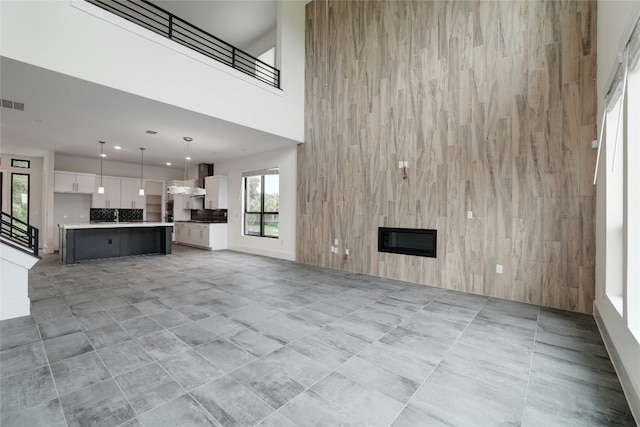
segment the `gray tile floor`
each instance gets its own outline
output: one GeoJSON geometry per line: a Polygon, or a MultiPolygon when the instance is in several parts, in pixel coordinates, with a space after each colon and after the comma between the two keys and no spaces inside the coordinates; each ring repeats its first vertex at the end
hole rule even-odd
{"type": "Polygon", "coordinates": [[[0,424],[4,426],[297,426],[505,426],[635,426],[625,399],[592,317],[528,305],[232,252],[208,252],[176,246],[173,255],[87,262],[73,266],[61,266],[55,256],[47,256],[30,272],[31,316],[0,322],[0,424]]]}

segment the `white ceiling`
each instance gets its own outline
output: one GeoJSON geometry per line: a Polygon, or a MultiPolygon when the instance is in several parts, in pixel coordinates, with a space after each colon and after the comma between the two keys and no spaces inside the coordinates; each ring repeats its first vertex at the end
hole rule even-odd
{"type": "MultiPolygon", "coordinates": [[[[295,142],[287,139],[137,96],[10,59],[0,57],[0,86],[2,98],[25,103],[24,112],[0,107],[0,150],[4,153],[39,156],[48,150],[84,157],[95,157],[100,151],[99,141],[106,141],[105,150],[110,160],[139,163],[140,146],[145,148],[145,164],[163,165],[170,161],[176,169],[184,167],[187,144],[182,140],[186,135],[193,138],[190,148],[191,163],[212,163],[289,146],[295,142]],[[157,135],[147,135],[146,130],[158,131],[157,135]],[[120,151],[112,149],[116,145],[123,147],[120,151]]],[[[238,29],[252,27],[258,12],[267,16],[266,7],[273,9],[275,23],[275,1],[174,1],[163,1],[162,7],[180,16],[176,7],[181,6],[196,18],[206,20],[205,7],[210,11],[217,10],[216,19],[231,13],[234,19],[222,20],[230,23],[237,19],[252,25],[226,25],[227,34],[217,33],[224,39],[239,45],[250,43],[264,32],[259,28],[253,33],[238,29]],[[244,17],[241,11],[252,11],[244,17]]]]}
{"type": "Polygon", "coordinates": [[[226,0],[204,1],[180,0],[153,0],[152,2],[163,9],[241,49],[245,49],[258,39],[276,27],[277,17],[277,7],[276,0],[226,0]]]}

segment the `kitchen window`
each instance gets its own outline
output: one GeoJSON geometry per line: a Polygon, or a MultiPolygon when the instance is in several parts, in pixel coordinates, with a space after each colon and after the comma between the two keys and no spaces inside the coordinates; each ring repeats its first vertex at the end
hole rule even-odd
{"type": "Polygon", "coordinates": [[[11,162],[11,167],[16,168],[22,168],[29,169],[30,167],[30,161],[28,160],[12,159],[11,162]]]}
{"type": "Polygon", "coordinates": [[[243,173],[244,193],[244,221],[243,234],[250,236],[277,238],[279,237],[279,171],[276,167],[272,169],[268,169],[243,173]]]}
{"type": "Polygon", "coordinates": [[[11,194],[11,214],[14,220],[12,225],[15,227],[12,232],[21,235],[26,235],[27,229],[25,224],[29,223],[30,188],[30,175],[28,174],[12,173],[11,194]]]}

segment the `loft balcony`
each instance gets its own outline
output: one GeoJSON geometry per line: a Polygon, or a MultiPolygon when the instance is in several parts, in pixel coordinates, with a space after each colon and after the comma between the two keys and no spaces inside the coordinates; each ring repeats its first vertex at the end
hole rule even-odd
{"type": "Polygon", "coordinates": [[[85,1],[171,40],[208,57],[222,63],[269,85],[280,89],[280,71],[274,67],[186,21],[177,16],[146,0],[85,0],[85,1]]]}

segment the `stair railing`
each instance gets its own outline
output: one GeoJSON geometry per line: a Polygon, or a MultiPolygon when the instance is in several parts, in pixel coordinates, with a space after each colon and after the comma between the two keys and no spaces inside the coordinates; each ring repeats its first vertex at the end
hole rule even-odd
{"type": "Polygon", "coordinates": [[[39,232],[38,228],[34,227],[27,223],[5,212],[1,212],[0,223],[0,235],[6,239],[15,247],[38,257],[39,236],[39,232]]]}

